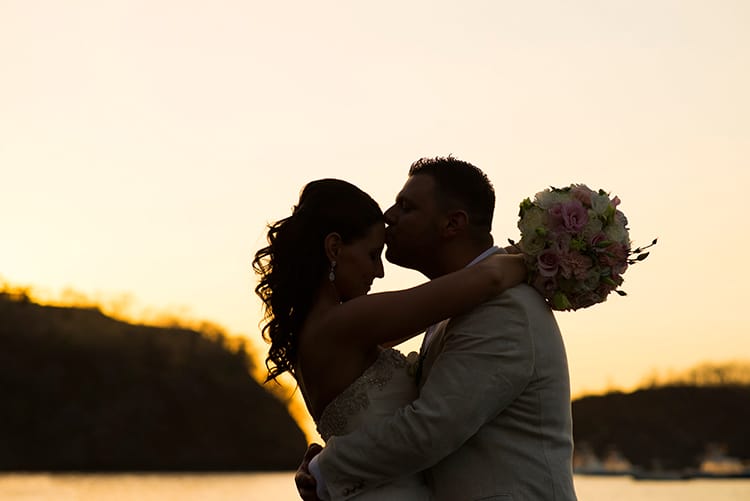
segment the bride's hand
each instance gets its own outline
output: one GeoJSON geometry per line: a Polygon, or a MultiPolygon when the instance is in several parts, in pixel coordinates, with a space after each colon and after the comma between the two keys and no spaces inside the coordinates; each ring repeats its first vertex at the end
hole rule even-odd
{"type": "Polygon", "coordinates": [[[476,265],[483,267],[482,269],[493,276],[496,290],[495,293],[500,293],[510,288],[520,284],[526,281],[528,272],[523,255],[519,254],[502,254],[498,253],[490,256],[476,265]]]}
{"type": "Polygon", "coordinates": [[[315,479],[309,470],[309,464],[313,457],[323,450],[319,444],[313,443],[308,448],[304,455],[303,459],[295,475],[295,483],[300,497],[305,501],[319,501],[316,490],[316,483],[315,479]]]}

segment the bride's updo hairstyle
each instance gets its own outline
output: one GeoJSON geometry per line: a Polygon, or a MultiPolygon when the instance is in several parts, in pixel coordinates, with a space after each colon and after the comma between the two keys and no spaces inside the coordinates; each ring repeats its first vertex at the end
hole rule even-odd
{"type": "Polygon", "coordinates": [[[298,335],[309,312],[316,292],[327,277],[331,266],[325,253],[324,242],[326,235],[337,232],[345,245],[365,236],[373,225],[384,221],[384,216],[379,206],[369,195],[350,183],[336,179],[321,179],[309,183],[302,190],[298,203],[293,209],[292,215],[269,225],[267,236],[268,246],[258,250],[252,264],[260,279],[255,291],[264,303],[264,314],[262,332],[263,338],[271,344],[266,361],[268,371],[267,382],[288,371],[296,378],[294,367],[297,355],[298,335]]]}

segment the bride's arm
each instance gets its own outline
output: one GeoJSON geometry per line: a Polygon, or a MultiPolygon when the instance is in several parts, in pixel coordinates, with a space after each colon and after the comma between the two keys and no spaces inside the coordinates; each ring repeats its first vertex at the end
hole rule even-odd
{"type": "Polygon", "coordinates": [[[395,341],[401,342],[418,334],[431,325],[439,321],[462,313],[498,294],[524,281],[527,274],[523,259],[520,255],[495,254],[472,266],[443,276],[409,289],[361,296],[348,301],[330,311],[322,331],[331,336],[337,337],[336,341],[361,344],[365,346],[388,345],[395,341]]]}

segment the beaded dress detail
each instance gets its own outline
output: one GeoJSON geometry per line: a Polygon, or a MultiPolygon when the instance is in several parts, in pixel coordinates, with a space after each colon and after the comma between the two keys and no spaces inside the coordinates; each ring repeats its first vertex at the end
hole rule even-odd
{"type": "Polygon", "coordinates": [[[386,349],[381,352],[375,362],[345,390],[326,406],[317,424],[318,431],[323,439],[327,440],[332,436],[349,433],[366,421],[374,418],[390,416],[399,408],[408,404],[417,397],[417,387],[408,370],[409,363],[404,355],[394,349],[386,349]],[[374,400],[378,405],[371,409],[374,400]]]}
{"type": "MultiPolygon", "coordinates": [[[[395,349],[386,349],[381,351],[375,362],[369,367],[348,387],[325,407],[317,424],[318,433],[326,441],[331,437],[350,433],[361,427],[377,423],[379,420],[393,416],[397,410],[408,405],[418,397],[418,391],[414,375],[416,367],[412,361],[395,349]]],[[[394,480],[387,484],[365,492],[355,498],[359,500],[389,499],[389,501],[414,500],[429,500],[429,492],[425,486],[420,475],[412,475],[394,480]]]]}

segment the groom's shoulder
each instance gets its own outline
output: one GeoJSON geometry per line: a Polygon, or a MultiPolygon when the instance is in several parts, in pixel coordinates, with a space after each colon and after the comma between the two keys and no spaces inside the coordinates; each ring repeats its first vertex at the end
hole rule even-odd
{"type": "Polygon", "coordinates": [[[494,323],[501,319],[506,320],[514,317],[525,318],[542,308],[549,309],[541,295],[532,286],[521,284],[493,297],[460,316],[454,317],[449,324],[458,324],[480,322],[494,323]]]}
{"type": "Polygon", "coordinates": [[[541,294],[535,289],[529,285],[525,284],[519,284],[493,297],[482,305],[493,306],[510,306],[514,305],[524,309],[549,308],[541,294]]]}

